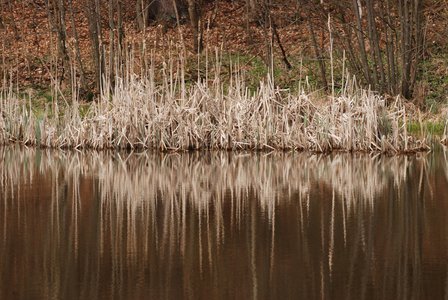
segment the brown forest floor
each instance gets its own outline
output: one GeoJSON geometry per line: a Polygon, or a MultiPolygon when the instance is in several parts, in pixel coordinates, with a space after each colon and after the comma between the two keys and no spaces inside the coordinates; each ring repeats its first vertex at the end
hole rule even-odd
{"type": "MultiPolygon", "coordinates": [[[[1,15],[3,25],[0,29],[2,39],[1,52],[3,72],[12,75],[14,83],[18,86],[36,89],[45,89],[50,86],[51,78],[55,74],[56,36],[50,29],[44,0],[33,1],[15,1],[3,10],[1,15]]],[[[209,48],[218,47],[224,53],[244,57],[243,61],[252,68],[259,68],[265,56],[265,48],[263,28],[254,23],[250,24],[248,33],[246,19],[246,9],[243,1],[233,1],[217,0],[204,6],[204,24],[205,28],[204,43],[209,48]]],[[[435,102],[443,102],[447,100],[448,80],[448,53],[446,43],[448,32],[448,10],[446,1],[434,1],[426,8],[427,25],[426,36],[427,44],[423,94],[435,102]]],[[[278,64],[286,85],[296,78],[302,61],[306,73],[314,73],[316,66],[312,64],[314,57],[306,25],[297,6],[285,1],[285,4],[275,6],[272,11],[284,48],[294,68],[290,71],[278,64]]],[[[124,10],[124,21],[126,40],[129,44],[140,44],[145,36],[148,50],[156,55],[164,55],[169,45],[178,44],[179,38],[179,31],[173,20],[163,25],[159,22],[152,23],[143,34],[136,29],[135,8],[130,4],[126,4],[124,10]]],[[[75,20],[80,40],[82,56],[88,70],[93,69],[89,65],[90,49],[87,20],[82,10],[82,1],[74,0],[75,20]]],[[[183,20],[181,30],[186,47],[190,54],[194,55],[193,50],[192,33],[187,21],[183,20]]],[[[72,50],[74,42],[69,16],[67,16],[68,47],[72,50]]],[[[323,49],[328,49],[328,39],[325,34],[320,34],[318,42],[323,49]]],[[[107,28],[107,10],[103,10],[103,26],[107,28]]],[[[103,33],[106,49],[108,41],[108,32],[106,28],[103,33]]],[[[276,47],[276,56],[279,57],[281,51],[276,47]]],[[[73,50],[69,55],[74,56],[73,50]]]]}

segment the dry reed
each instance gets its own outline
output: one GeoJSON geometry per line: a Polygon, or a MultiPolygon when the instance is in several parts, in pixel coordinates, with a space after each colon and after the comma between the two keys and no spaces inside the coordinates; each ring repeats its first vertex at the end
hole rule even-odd
{"type": "Polygon", "coordinates": [[[83,116],[79,111],[79,103],[75,92],[70,104],[62,105],[54,102],[38,115],[32,110],[30,100],[21,99],[10,91],[0,96],[0,145],[14,142],[45,147],[107,149],[115,148],[156,149],[164,151],[209,149],[244,150],[304,150],[316,152],[327,152],[335,150],[398,153],[428,150],[426,140],[416,140],[407,134],[406,128],[407,120],[404,104],[398,99],[391,105],[387,105],[384,98],[372,92],[356,88],[353,80],[345,80],[345,85],[339,94],[321,99],[303,90],[294,93],[277,88],[269,78],[255,91],[250,91],[244,82],[244,77],[240,71],[231,76],[230,82],[224,84],[219,74],[220,66],[215,66],[216,74],[186,86],[182,60],[175,61],[171,58],[161,70],[162,78],[156,81],[154,67],[144,76],[133,75],[130,71],[121,78],[116,76],[114,86],[106,81],[98,101],[91,103],[87,113],[83,116]]]}

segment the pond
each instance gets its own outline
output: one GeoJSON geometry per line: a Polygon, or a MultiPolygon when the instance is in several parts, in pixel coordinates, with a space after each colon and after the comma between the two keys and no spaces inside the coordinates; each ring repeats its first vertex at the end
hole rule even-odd
{"type": "Polygon", "coordinates": [[[201,152],[186,154],[173,154],[39,150],[8,146],[0,149],[0,299],[320,299],[442,299],[448,296],[448,155],[441,146],[429,153],[396,157],[362,154],[255,153],[201,152]]]}

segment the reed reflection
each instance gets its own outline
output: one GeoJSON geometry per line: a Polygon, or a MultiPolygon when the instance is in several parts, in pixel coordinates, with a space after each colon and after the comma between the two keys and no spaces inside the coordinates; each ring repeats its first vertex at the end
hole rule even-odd
{"type": "Polygon", "coordinates": [[[447,158],[441,155],[387,157],[349,154],[320,155],[275,153],[267,154],[253,154],[218,152],[172,154],[86,152],[82,153],[14,148],[0,148],[0,185],[2,193],[0,235],[0,263],[0,296],[24,298],[133,298],[285,298],[410,299],[445,296],[447,267],[446,214],[440,207],[447,185],[448,177],[442,177],[445,184],[438,184],[439,174],[447,174],[447,158]]]}

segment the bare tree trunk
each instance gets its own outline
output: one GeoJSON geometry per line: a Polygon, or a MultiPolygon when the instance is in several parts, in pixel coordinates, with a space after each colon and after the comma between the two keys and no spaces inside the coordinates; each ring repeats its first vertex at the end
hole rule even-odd
{"type": "Polygon", "coordinates": [[[367,82],[371,82],[370,75],[371,72],[368,63],[365,44],[364,39],[364,33],[362,25],[362,21],[360,13],[360,8],[358,4],[358,0],[353,0],[352,2],[357,24],[357,30],[356,28],[358,45],[361,56],[361,61],[363,68],[363,72],[365,79],[366,77],[367,82]]]}
{"type": "MultiPolygon", "coordinates": [[[[375,47],[375,41],[373,35],[373,30],[374,24],[372,24],[372,20],[371,15],[372,13],[369,7],[366,7],[367,17],[367,24],[368,22],[367,29],[368,39],[370,54],[370,61],[372,65],[372,75],[373,79],[372,84],[373,89],[378,90],[379,88],[379,81],[378,76],[379,78],[378,63],[376,58],[375,47]]],[[[370,0],[366,0],[367,3],[370,0]]]]}
{"type": "MultiPolygon", "coordinates": [[[[354,72],[354,74],[359,75],[360,75],[361,78],[363,75],[361,64],[355,52],[353,43],[352,38],[352,31],[353,29],[347,23],[343,9],[339,9],[340,20],[342,21],[343,29],[342,40],[343,38],[343,44],[347,54],[348,54],[348,62],[354,72]]],[[[346,74],[342,74],[343,77],[346,74]]]]}
{"type": "Polygon", "coordinates": [[[287,57],[287,55],[282,43],[281,42],[280,35],[279,35],[275,21],[276,20],[273,20],[271,15],[269,12],[270,16],[270,21],[271,29],[273,36],[277,42],[282,54],[282,59],[285,65],[288,70],[292,69],[292,66],[287,57]]]}
{"type": "Polygon", "coordinates": [[[123,24],[123,16],[121,0],[116,0],[117,18],[116,31],[117,29],[117,62],[118,68],[117,72],[118,71],[121,77],[124,73],[124,65],[123,52],[124,48],[123,44],[125,36],[125,34],[123,24]]]}
{"type": "Polygon", "coordinates": [[[203,44],[203,34],[201,20],[201,11],[200,7],[201,5],[200,0],[187,0],[189,17],[190,18],[190,22],[193,32],[194,46],[194,50],[199,53],[202,52],[203,44]]]}
{"type": "Polygon", "coordinates": [[[416,80],[418,66],[423,59],[424,47],[424,41],[422,23],[423,25],[423,13],[422,0],[413,0],[413,23],[415,39],[415,44],[416,44],[413,48],[415,49],[414,54],[414,66],[411,73],[411,82],[413,86],[416,80]]]}
{"type": "Polygon", "coordinates": [[[95,85],[98,92],[102,91],[102,77],[104,73],[104,57],[102,49],[101,40],[101,25],[99,19],[99,11],[98,2],[95,0],[86,0],[86,13],[89,25],[89,30],[92,47],[92,57],[94,62],[95,74],[95,85]]]}
{"type": "Polygon", "coordinates": [[[246,0],[245,6],[246,14],[245,26],[247,39],[246,41],[248,45],[252,45],[253,43],[252,33],[250,29],[250,24],[252,17],[252,16],[254,9],[251,5],[252,0],[246,0]]]}
{"type": "MultiPolygon", "coordinates": [[[[136,16],[138,28],[140,30],[145,30],[148,24],[148,19],[149,7],[150,3],[146,0],[137,0],[136,3],[136,16]]],[[[149,0],[151,2],[156,0],[149,0]]]]}
{"type": "Polygon", "coordinates": [[[384,92],[386,88],[385,87],[385,77],[384,68],[382,60],[382,57],[380,49],[380,42],[378,37],[378,33],[375,19],[376,15],[372,0],[366,0],[367,12],[368,17],[369,35],[370,42],[371,46],[372,56],[372,60],[374,67],[374,72],[376,79],[377,84],[377,88],[379,91],[384,92]]]}
{"type": "Polygon", "coordinates": [[[118,37],[118,49],[120,61],[119,60],[120,65],[122,63],[121,58],[122,53],[123,49],[123,42],[125,34],[124,32],[123,21],[123,16],[122,9],[121,0],[116,0],[117,14],[117,23],[118,29],[117,27],[118,37]]]}
{"type": "Polygon", "coordinates": [[[410,63],[411,65],[409,54],[409,44],[410,36],[408,2],[407,0],[399,0],[398,6],[400,21],[401,43],[401,73],[402,77],[401,86],[401,92],[404,97],[407,98],[409,97],[410,87],[409,81],[410,69],[410,63]]]}
{"type": "Polygon", "coordinates": [[[262,15],[261,21],[262,21],[264,37],[266,53],[265,60],[269,73],[270,71],[273,80],[274,68],[274,54],[273,50],[274,38],[272,30],[271,21],[271,17],[269,11],[270,10],[269,5],[269,0],[261,0],[263,1],[261,5],[263,10],[261,11],[262,15]]]}
{"type": "Polygon", "coordinates": [[[114,7],[115,1],[113,0],[109,0],[109,8],[108,12],[109,20],[109,81],[112,89],[114,85],[115,75],[115,55],[116,57],[115,50],[115,36],[116,28],[114,18],[114,7]]]}
{"type": "Polygon", "coordinates": [[[384,28],[384,37],[386,49],[386,82],[383,84],[387,85],[387,92],[392,93],[395,89],[395,67],[393,55],[393,50],[394,46],[393,41],[393,34],[390,29],[391,20],[389,12],[386,17],[384,11],[390,11],[387,9],[388,5],[387,2],[385,7],[384,3],[386,1],[382,1],[381,6],[379,11],[381,20],[383,20],[384,28]]]}
{"type": "Polygon", "coordinates": [[[316,59],[317,59],[321,76],[322,86],[326,89],[328,89],[328,82],[326,76],[325,63],[321,54],[322,52],[317,43],[316,34],[312,23],[308,15],[307,17],[307,24],[312,44],[315,54],[316,59]]]}
{"type": "Polygon", "coordinates": [[[142,30],[144,26],[143,25],[143,17],[142,8],[142,0],[136,0],[135,9],[136,7],[136,16],[137,26],[139,30],[142,30]]]}
{"type": "Polygon", "coordinates": [[[61,59],[62,71],[59,78],[60,83],[64,82],[65,78],[65,72],[69,65],[69,58],[66,43],[66,36],[65,13],[65,4],[63,0],[50,0],[52,1],[46,0],[46,5],[47,13],[51,28],[52,31],[57,33],[58,53],[61,59]]]}
{"type": "Polygon", "coordinates": [[[79,41],[79,38],[75,23],[73,5],[72,0],[69,0],[68,5],[69,3],[70,19],[72,31],[72,34],[74,38],[75,53],[77,64],[78,62],[80,73],[80,86],[82,90],[86,90],[86,84],[85,71],[81,56],[79,41]]]}

